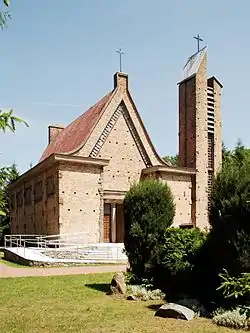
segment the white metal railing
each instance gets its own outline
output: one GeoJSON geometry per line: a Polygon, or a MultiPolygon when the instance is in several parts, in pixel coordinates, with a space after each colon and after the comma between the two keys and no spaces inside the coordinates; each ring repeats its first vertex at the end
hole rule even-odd
{"type": "Polygon", "coordinates": [[[80,244],[86,244],[86,240],[84,243],[82,239],[81,239],[83,234],[87,234],[83,232],[81,233],[66,234],[50,235],[44,235],[24,234],[19,234],[5,235],[4,242],[4,247],[22,247],[26,245],[31,244],[35,247],[41,248],[45,246],[45,245],[58,246],[56,247],[64,246],[67,242],[70,244],[76,244],[80,241],[80,244]]]}
{"type": "Polygon", "coordinates": [[[15,234],[11,235],[5,235],[4,240],[4,248],[8,248],[8,247],[12,248],[13,247],[17,249],[17,253],[18,253],[20,248],[23,248],[25,254],[25,249],[28,247],[40,247],[39,239],[40,235],[26,235],[15,234]]]}
{"type": "Polygon", "coordinates": [[[20,247],[25,255],[25,248],[31,248],[39,250],[39,252],[51,257],[62,257],[61,259],[67,259],[63,257],[68,256],[71,260],[70,256],[76,259],[81,258],[82,260],[86,259],[107,260],[114,260],[118,261],[124,259],[122,248],[123,248],[122,244],[118,244],[112,243],[112,247],[110,243],[100,243],[94,244],[85,242],[82,236],[87,234],[83,232],[81,233],[72,233],[46,236],[44,235],[5,235],[4,248],[15,247],[18,254],[20,247]]]}

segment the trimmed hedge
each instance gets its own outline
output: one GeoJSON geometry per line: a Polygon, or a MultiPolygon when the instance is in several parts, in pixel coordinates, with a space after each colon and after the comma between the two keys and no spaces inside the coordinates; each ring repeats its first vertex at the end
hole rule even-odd
{"type": "Polygon", "coordinates": [[[152,277],[152,267],[155,256],[159,252],[159,248],[165,243],[165,230],[172,225],[175,214],[175,209],[174,198],[168,185],[156,180],[146,180],[133,186],[127,193],[125,197],[124,204],[125,238],[124,241],[125,248],[135,280],[139,282],[152,277]]]}

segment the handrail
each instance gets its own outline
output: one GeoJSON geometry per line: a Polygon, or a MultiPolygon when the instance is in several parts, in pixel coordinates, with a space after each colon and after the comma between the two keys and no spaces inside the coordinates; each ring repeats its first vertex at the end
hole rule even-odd
{"type": "Polygon", "coordinates": [[[24,254],[27,248],[36,249],[42,253],[46,255],[50,255],[54,252],[55,253],[62,253],[62,256],[69,257],[71,252],[73,258],[78,258],[82,259],[82,257],[90,255],[94,253],[94,257],[99,255],[107,260],[119,260],[121,252],[121,244],[113,244],[111,248],[108,243],[88,243],[82,239],[81,235],[86,233],[72,234],[67,234],[68,238],[63,236],[66,234],[56,235],[45,236],[43,235],[20,235],[16,234],[12,235],[5,235],[4,244],[4,248],[12,247],[16,248],[17,253],[22,250],[24,254]],[[51,236],[55,237],[56,239],[52,239],[51,236]],[[71,236],[79,236],[77,237],[69,237],[71,236]]]}
{"type": "Polygon", "coordinates": [[[55,237],[60,238],[60,239],[68,236],[72,236],[76,235],[77,236],[82,235],[86,234],[85,235],[89,233],[86,232],[77,232],[73,233],[66,233],[62,234],[46,235],[41,235],[39,236],[45,239],[53,238],[55,237]]]}

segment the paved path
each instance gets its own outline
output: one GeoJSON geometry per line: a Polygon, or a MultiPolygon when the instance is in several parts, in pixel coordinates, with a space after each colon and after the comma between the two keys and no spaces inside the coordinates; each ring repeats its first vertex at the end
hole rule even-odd
{"type": "Polygon", "coordinates": [[[126,271],[126,265],[112,265],[108,266],[104,265],[94,266],[69,267],[63,267],[41,268],[28,268],[11,267],[4,264],[0,263],[0,278],[11,277],[16,277],[39,276],[50,276],[67,275],[86,274],[101,273],[122,271],[126,271]]]}

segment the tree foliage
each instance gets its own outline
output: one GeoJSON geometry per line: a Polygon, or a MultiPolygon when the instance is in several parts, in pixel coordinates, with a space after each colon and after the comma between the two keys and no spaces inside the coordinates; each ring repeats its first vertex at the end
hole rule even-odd
{"type": "Polygon", "coordinates": [[[166,229],[165,233],[164,242],[160,249],[154,269],[155,280],[157,287],[161,289],[170,297],[175,298],[184,294],[188,292],[190,297],[194,288],[193,279],[193,270],[197,253],[201,248],[203,246],[206,239],[206,234],[196,228],[191,229],[171,228],[166,229]]]}
{"type": "Polygon", "coordinates": [[[1,109],[0,112],[0,128],[4,133],[8,129],[13,132],[15,132],[17,122],[18,123],[22,123],[26,125],[28,128],[28,124],[22,119],[18,117],[13,115],[13,111],[11,108],[11,110],[4,112],[1,109]]]}
{"type": "Polygon", "coordinates": [[[223,164],[221,172],[217,175],[212,189],[211,202],[211,208],[210,221],[213,228],[224,226],[224,223],[228,223],[228,226],[233,219],[239,228],[249,214],[250,202],[250,150],[244,147],[239,140],[236,146],[232,151],[230,151],[224,147],[223,154],[223,164]]]}
{"type": "MultiPolygon", "coordinates": [[[[195,285],[196,297],[198,297],[209,306],[212,302],[224,305],[232,305],[233,299],[229,297],[224,298],[230,287],[231,293],[239,294],[240,284],[247,281],[245,273],[250,273],[250,180],[250,149],[246,148],[239,139],[234,149],[230,150],[223,144],[222,153],[222,169],[217,175],[214,181],[211,196],[211,200],[210,223],[212,227],[204,243],[199,249],[193,258],[192,278],[195,285]],[[228,272],[227,275],[221,275],[224,269],[228,272]],[[222,285],[221,278],[224,278],[222,285]],[[218,288],[221,284],[222,288],[218,288]]],[[[179,253],[185,253],[181,250],[185,249],[188,253],[188,243],[181,246],[178,240],[176,240],[177,247],[181,252],[176,250],[166,255],[167,261],[161,263],[161,269],[169,266],[169,260],[176,254],[176,258],[180,258],[180,262],[176,261],[177,268],[184,267],[182,272],[187,271],[185,268],[187,263],[184,257],[179,253]]],[[[172,264],[170,271],[171,273],[169,281],[173,281],[179,291],[181,273],[175,275],[176,269],[172,264]]],[[[187,282],[189,278],[184,275],[187,282]]],[[[170,289],[174,290],[173,285],[170,289]]],[[[166,272],[163,276],[167,276],[166,272]]]]}
{"type": "Polygon", "coordinates": [[[178,154],[174,156],[167,155],[163,157],[163,160],[168,163],[174,166],[179,166],[179,159],[178,154]]]}
{"type": "Polygon", "coordinates": [[[230,276],[226,270],[224,270],[224,272],[220,274],[219,275],[221,279],[221,284],[219,288],[216,290],[223,290],[223,295],[227,298],[236,298],[234,299],[241,298],[246,298],[248,302],[250,299],[250,274],[248,273],[243,273],[238,277],[236,277],[230,276]]]}
{"type": "Polygon", "coordinates": [[[217,290],[221,282],[220,275],[225,268],[231,277],[236,277],[243,273],[250,272],[250,205],[250,150],[244,147],[239,140],[234,149],[230,150],[223,146],[223,160],[222,169],[215,178],[211,195],[211,200],[210,223],[212,228],[205,243],[196,259],[196,283],[198,292],[206,301],[221,302],[232,302],[232,299],[225,300],[221,289],[217,290]],[[204,290],[204,283],[206,287],[204,290]]]}
{"type": "Polygon", "coordinates": [[[20,175],[15,164],[13,164],[13,165],[9,167],[5,167],[0,169],[0,222],[0,239],[2,235],[10,232],[10,218],[9,203],[10,197],[9,199],[8,185],[10,184],[17,179],[18,179],[19,175],[20,175]]]}
{"type": "Polygon", "coordinates": [[[150,274],[152,263],[159,247],[164,243],[165,239],[164,237],[166,228],[172,225],[175,214],[175,209],[174,198],[169,187],[167,185],[155,180],[146,180],[133,186],[127,193],[125,197],[124,204],[125,236],[124,244],[133,273],[139,281],[140,280],[147,279],[150,274]]]}
{"type": "MultiPolygon", "coordinates": [[[[8,19],[12,18],[11,17],[9,13],[5,8],[3,11],[0,11],[0,28],[3,29],[7,27],[7,23],[8,19]]],[[[6,7],[8,7],[10,4],[10,0],[2,0],[3,5],[6,7]]]]}

